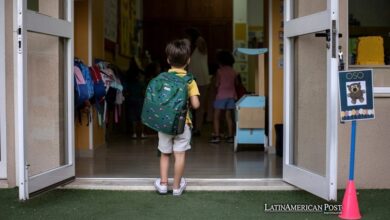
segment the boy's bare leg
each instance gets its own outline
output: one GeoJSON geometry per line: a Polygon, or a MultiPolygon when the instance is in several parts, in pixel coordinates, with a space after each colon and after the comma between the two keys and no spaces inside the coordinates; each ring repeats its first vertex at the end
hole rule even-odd
{"type": "Polygon", "coordinates": [[[174,168],[174,178],[173,189],[176,189],[180,188],[180,184],[182,176],[183,176],[185,164],[185,152],[174,152],[175,161],[174,168]]]}
{"type": "Polygon", "coordinates": [[[233,135],[233,124],[232,119],[231,110],[227,109],[225,114],[228,128],[228,133],[229,137],[232,137],[233,135]]]}
{"type": "Polygon", "coordinates": [[[161,181],[161,185],[167,185],[168,183],[168,174],[169,166],[170,154],[167,154],[161,153],[160,162],[160,171],[161,181]]]}

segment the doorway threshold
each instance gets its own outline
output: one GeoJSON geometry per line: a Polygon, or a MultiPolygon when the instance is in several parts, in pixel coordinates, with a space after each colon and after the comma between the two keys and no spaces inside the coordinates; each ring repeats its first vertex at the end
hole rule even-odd
{"type": "MultiPolygon", "coordinates": [[[[192,178],[186,178],[188,184],[186,190],[191,191],[265,191],[288,190],[297,190],[297,188],[285,182],[280,178],[245,179],[226,179],[192,178]]],[[[103,190],[117,190],[140,191],[155,191],[154,184],[155,178],[76,178],[75,181],[63,187],[65,189],[80,189],[103,190]]],[[[169,178],[169,185],[172,186],[173,179],[169,178]]]]}

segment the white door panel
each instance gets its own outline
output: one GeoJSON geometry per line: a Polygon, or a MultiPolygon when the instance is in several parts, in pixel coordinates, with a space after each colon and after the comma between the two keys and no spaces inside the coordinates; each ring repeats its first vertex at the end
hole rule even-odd
{"type": "Polygon", "coordinates": [[[319,1],[297,0],[285,0],[285,58],[284,72],[285,76],[284,104],[285,108],[284,115],[284,148],[283,179],[292,184],[327,200],[337,200],[337,115],[338,89],[337,83],[338,63],[337,57],[338,39],[338,0],[323,0],[319,1]],[[321,33],[323,37],[319,37],[314,33],[321,33]]]}
{"type": "Polygon", "coordinates": [[[5,10],[5,4],[4,0],[0,0],[0,179],[4,179],[7,177],[6,166],[7,161],[6,148],[6,95],[5,97],[6,88],[5,79],[6,81],[5,72],[5,10]]]}
{"type": "Polygon", "coordinates": [[[330,24],[327,22],[322,22],[325,20],[329,18],[329,13],[328,11],[324,11],[316,14],[298,18],[286,22],[286,26],[284,30],[285,32],[286,37],[291,37],[309,33],[313,33],[322,31],[328,29],[330,24]],[[311,22],[309,23],[306,21],[310,20],[311,22]]]}
{"type": "Polygon", "coordinates": [[[43,190],[51,186],[75,177],[74,152],[73,93],[73,0],[18,0],[18,61],[16,99],[16,145],[18,149],[19,191],[19,196],[21,200],[29,199],[30,195],[43,190]]]}

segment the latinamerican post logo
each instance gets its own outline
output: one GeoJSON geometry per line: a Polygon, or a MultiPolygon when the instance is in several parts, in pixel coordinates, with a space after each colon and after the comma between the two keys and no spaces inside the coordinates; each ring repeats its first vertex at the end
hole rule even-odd
{"type": "Polygon", "coordinates": [[[314,213],[333,214],[340,214],[342,209],[342,205],[336,204],[264,204],[264,212],[271,213],[314,213]]]}

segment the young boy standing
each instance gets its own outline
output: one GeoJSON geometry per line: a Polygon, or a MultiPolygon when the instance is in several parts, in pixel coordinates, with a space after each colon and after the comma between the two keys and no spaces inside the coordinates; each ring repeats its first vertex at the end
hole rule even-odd
{"type": "MultiPolygon", "coordinates": [[[[184,133],[177,135],[171,135],[160,132],[158,132],[159,141],[158,148],[161,153],[160,162],[160,178],[156,180],[154,184],[157,191],[161,194],[166,194],[168,190],[168,174],[170,158],[171,154],[173,153],[175,159],[174,170],[173,195],[179,197],[185,189],[187,184],[183,176],[185,164],[185,151],[190,149],[191,132],[192,122],[187,111],[186,122],[184,133]]],[[[186,76],[187,72],[184,68],[189,64],[191,52],[190,43],[186,38],[181,40],[175,40],[169,43],[166,47],[167,61],[172,68],[167,71],[182,77],[186,76]]],[[[190,104],[193,109],[197,109],[200,105],[198,96],[200,95],[196,82],[193,79],[188,85],[188,95],[190,104]]]]}

